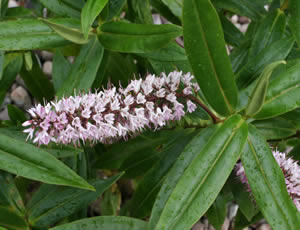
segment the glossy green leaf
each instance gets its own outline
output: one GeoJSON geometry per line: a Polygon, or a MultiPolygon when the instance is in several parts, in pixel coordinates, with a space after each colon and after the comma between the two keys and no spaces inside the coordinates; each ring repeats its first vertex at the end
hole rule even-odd
{"type": "Polygon", "coordinates": [[[256,59],[258,54],[266,47],[281,39],[283,36],[285,31],[286,23],[286,18],[284,12],[279,9],[278,9],[273,12],[269,13],[268,16],[263,19],[259,25],[255,34],[249,50],[249,60],[251,60],[256,59]]]}
{"type": "Polygon", "coordinates": [[[108,0],[88,0],[85,4],[82,10],[81,15],[81,20],[82,30],[85,38],[86,38],[87,40],[89,31],[93,23],[96,18],[100,13],[105,6],[107,4],[108,0]]]}
{"type": "Polygon", "coordinates": [[[300,2],[297,0],[289,0],[289,9],[290,17],[289,24],[293,33],[294,36],[297,42],[299,48],[300,46],[300,2]]]}
{"type": "Polygon", "coordinates": [[[67,78],[70,72],[71,68],[71,63],[65,58],[60,49],[57,49],[55,52],[53,60],[53,66],[52,75],[53,85],[54,87],[56,92],[59,90],[63,83],[67,78]]]}
{"type": "Polygon", "coordinates": [[[165,46],[174,39],[182,34],[182,29],[178,26],[173,25],[169,24],[160,25],[142,24],[136,24],[124,22],[108,22],[101,25],[98,30],[98,36],[101,43],[105,48],[110,50],[119,52],[136,53],[141,53],[150,52],[156,49],[161,48],[165,46]]]}
{"type": "Polygon", "coordinates": [[[161,0],[172,12],[174,15],[180,18],[181,18],[182,14],[183,0],[161,0]]]}
{"type": "Polygon", "coordinates": [[[66,26],[51,22],[51,21],[43,19],[39,19],[46,24],[58,34],[64,38],[65,39],[77,44],[86,44],[88,41],[88,33],[86,36],[78,29],[70,28],[66,27],[66,26]]]}
{"type": "Polygon", "coordinates": [[[96,75],[102,59],[104,49],[103,48],[97,39],[98,38],[94,38],[89,41],[89,43],[82,47],[79,55],[72,66],[68,76],[63,83],[60,89],[58,90],[56,95],[60,98],[63,96],[69,96],[73,94],[74,90],[79,91],[88,91],[92,85],[96,77],[96,75]]]}
{"type": "Polygon", "coordinates": [[[8,64],[4,70],[3,75],[3,76],[0,81],[0,103],[1,105],[3,101],[7,92],[12,85],[17,75],[20,71],[23,63],[23,60],[22,55],[16,55],[12,61],[8,64]]]}
{"type": "Polygon", "coordinates": [[[112,19],[114,17],[120,14],[122,10],[126,3],[126,0],[109,0],[108,5],[108,14],[106,20],[108,21],[112,19]]]}
{"type": "Polygon", "coordinates": [[[294,124],[289,121],[284,119],[285,118],[275,117],[277,118],[273,118],[264,120],[259,120],[252,122],[252,123],[266,140],[270,140],[286,138],[295,135],[297,131],[297,129],[294,124]]]}
{"type": "Polygon", "coordinates": [[[53,85],[48,78],[43,72],[40,66],[37,58],[35,55],[32,60],[33,61],[33,65],[31,71],[26,70],[26,69],[23,65],[23,67],[20,74],[26,85],[29,90],[34,97],[42,103],[45,99],[49,101],[54,97],[54,89],[53,85]]]}
{"type": "Polygon", "coordinates": [[[249,125],[249,134],[245,148],[245,149],[241,157],[249,183],[257,204],[273,230],[292,229],[300,229],[300,221],[296,207],[288,194],[283,174],[275,159],[269,146],[264,140],[264,139],[252,125],[249,125]]]}
{"type": "Polygon", "coordinates": [[[35,193],[29,205],[28,216],[29,214],[29,221],[31,225],[37,228],[46,228],[54,224],[64,218],[89,205],[93,201],[95,200],[106,190],[122,176],[122,173],[115,176],[109,178],[105,180],[96,180],[90,184],[97,190],[94,192],[78,189],[62,187],[46,185],[43,185],[38,192],[35,193]]]}
{"type": "Polygon", "coordinates": [[[237,101],[237,88],[235,84],[234,77],[229,58],[227,55],[225,45],[224,36],[219,18],[215,9],[209,0],[203,0],[199,1],[193,0],[185,0],[183,10],[183,20],[184,42],[187,55],[193,71],[202,91],[208,102],[219,114],[226,116],[234,112],[237,101]]]}
{"type": "Polygon", "coordinates": [[[270,3],[262,0],[225,0],[227,1],[221,0],[212,0],[212,3],[218,8],[226,9],[239,15],[242,15],[250,18],[254,20],[257,20],[261,18],[266,14],[266,10],[264,9],[264,5],[270,3]]]}
{"type": "Polygon", "coordinates": [[[300,79],[299,75],[300,71],[300,64],[297,64],[287,69],[276,78],[269,83],[269,88],[266,97],[262,110],[254,117],[257,119],[264,119],[276,116],[290,111],[300,107],[300,79]]]}
{"type": "Polygon", "coordinates": [[[207,211],[205,215],[206,215],[210,224],[213,225],[216,230],[221,230],[222,227],[226,217],[226,209],[227,209],[226,205],[226,201],[222,194],[223,193],[220,193],[214,202],[207,211]]]}
{"type": "Polygon", "coordinates": [[[282,64],[286,64],[286,62],[284,61],[279,61],[268,65],[263,71],[260,76],[253,91],[251,97],[250,95],[249,101],[247,107],[245,111],[246,115],[247,116],[251,117],[257,114],[262,108],[263,107],[267,92],[269,83],[269,79],[273,71],[278,65],[282,64]]]}
{"type": "MultiPolygon", "coordinates": [[[[164,230],[170,229],[175,230],[189,229],[205,213],[212,204],[225,183],[228,177],[240,155],[247,137],[247,126],[245,122],[238,114],[227,119],[222,126],[213,133],[203,146],[189,143],[183,152],[187,154],[196,151],[198,154],[187,167],[174,187],[167,188],[172,191],[166,202],[155,229],[164,230]]],[[[201,132],[199,136],[194,138],[192,142],[197,141],[202,141],[201,132]]]]}
{"type": "MultiPolygon", "coordinates": [[[[36,19],[23,19],[21,20],[16,20],[6,21],[0,22],[0,50],[6,50],[10,51],[15,50],[41,49],[46,48],[51,48],[66,45],[70,43],[67,41],[50,28],[50,27],[40,20],[36,19]]],[[[65,19],[49,19],[50,22],[61,25],[71,28],[78,29],[80,28],[80,23],[78,20],[63,18],[65,19]]]]}
{"type": "MultiPolygon", "coordinates": [[[[47,8],[51,11],[60,16],[67,17],[80,18],[80,9],[79,9],[73,5],[73,6],[67,2],[69,1],[61,0],[40,0],[41,3],[47,8]]],[[[79,0],[81,1],[76,0],[82,7],[84,3],[84,1],[79,0]]]]}
{"type": "Polygon", "coordinates": [[[7,106],[8,111],[8,115],[9,115],[11,121],[12,121],[16,124],[20,123],[20,124],[26,121],[27,119],[23,111],[19,108],[13,105],[9,104],[7,106]]]}
{"type": "Polygon", "coordinates": [[[90,190],[94,190],[94,188],[76,174],[53,156],[49,153],[39,148],[32,145],[15,139],[4,134],[0,133],[0,168],[4,170],[26,178],[40,181],[51,184],[64,185],[86,189],[90,190]]]}
{"type": "Polygon", "coordinates": [[[258,77],[260,72],[269,64],[273,62],[284,60],[288,55],[294,44],[294,39],[292,38],[281,38],[283,39],[279,40],[264,48],[262,50],[255,58],[255,59],[250,60],[245,64],[243,66],[236,75],[236,79],[238,87],[241,89],[246,87],[258,77]]]}
{"type": "Polygon", "coordinates": [[[147,230],[147,222],[141,220],[123,216],[100,216],[102,217],[97,217],[84,219],[71,223],[62,225],[54,228],[51,228],[51,230],[82,230],[83,228],[97,230],[130,230],[147,230]]]}
{"type": "MultiPolygon", "coordinates": [[[[158,13],[164,17],[169,21],[177,25],[180,25],[181,23],[180,19],[172,13],[172,11],[161,1],[163,0],[149,0],[151,5],[158,13]]],[[[178,17],[181,17],[181,13],[180,16],[178,17]]]]}
{"type": "Polygon", "coordinates": [[[150,214],[153,205],[157,194],[164,180],[167,173],[170,169],[187,144],[195,133],[193,130],[186,129],[178,132],[174,139],[170,141],[167,145],[162,147],[163,150],[161,159],[145,174],[144,178],[140,181],[134,194],[131,202],[129,208],[130,215],[137,218],[144,218],[150,214]]]}

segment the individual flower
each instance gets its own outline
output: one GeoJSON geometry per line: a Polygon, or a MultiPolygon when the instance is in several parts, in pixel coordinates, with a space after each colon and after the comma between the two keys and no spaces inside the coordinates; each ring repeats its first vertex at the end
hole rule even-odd
{"type": "Polygon", "coordinates": [[[52,142],[65,144],[72,143],[76,145],[82,141],[110,143],[120,138],[124,138],[142,131],[146,128],[154,129],[155,130],[166,125],[168,121],[179,120],[188,112],[190,113],[196,110],[196,105],[193,100],[199,89],[198,83],[192,81],[194,77],[189,73],[185,74],[175,71],[167,75],[163,73],[160,77],[150,74],[144,79],[132,80],[126,88],[117,88],[113,86],[98,92],[72,96],[48,103],[43,106],[39,104],[29,110],[32,119],[23,123],[23,126],[30,126],[23,131],[28,134],[28,138],[33,140],[34,143],[45,144],[52,142]]]}
{"type": "MultiPolygon", "coordinates": [[[[276,150],[277,151],[273,151],[273,155],[281,169],[284,175],[285,179],[285,183],[287,187],[287,190],[291,198],[294,202],[298,210],[300,211],[300,167],[297,162],[292,159],[293,158],[288,158],[285,153],[282,153],[276,150]]],[[[241,182],[247,186],[247,191],[251,193],[251,189],[249,185],[248,180],[246,176],[244,168],[240,162],[236,166],[236,173],[239,178],[241,182]]]]}

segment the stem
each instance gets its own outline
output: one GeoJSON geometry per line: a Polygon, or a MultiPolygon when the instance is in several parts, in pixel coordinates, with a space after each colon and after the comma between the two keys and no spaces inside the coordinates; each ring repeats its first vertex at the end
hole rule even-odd
{"type": "Polygon", "coordinates": [[[186,97],[188,98],[199,105],[201,107],[208,113],[213,120],[214,123],[218,123],[220,121],[218,117],[210,111],[210,109],[197,98],[193,96],[190,95],[186,97]]]}

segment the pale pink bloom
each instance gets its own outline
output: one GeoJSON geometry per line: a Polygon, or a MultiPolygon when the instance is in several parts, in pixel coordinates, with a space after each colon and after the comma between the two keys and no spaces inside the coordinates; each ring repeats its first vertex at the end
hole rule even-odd
{"type": "Polygon", "coordinates": [[[196,110],[197,106],[192,102],[190,101],[192,100],[187,100],[187,108],[188,112],[192,113],[193,112],[196,110]]]}

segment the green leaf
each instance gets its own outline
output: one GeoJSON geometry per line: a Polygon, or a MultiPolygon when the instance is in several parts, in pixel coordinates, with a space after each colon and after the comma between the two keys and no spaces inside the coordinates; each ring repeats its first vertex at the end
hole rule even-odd
{"type": "Polygon", "coordinates": [[[294,39],[289,37],[290,38],[284,38],[273,43],[269,46],[265,47],[255,58],[255,59],[250,60],[246,63],[243,66],[236,75],[236,79],[238,87],[241,89],[246,87],[258,77],[260,72],[269,64],[277,61],[284,60],[288,55],[294,44],[294,39]]]}
{"type": "Polygon", "coordinates": [[[8,114],[10,118],[10,120],[16,124],[20,123],[20,124],[26,121],[27,119],[23,111],[17,107],[13,105],[9,104],[7,105],[8,113],[8,114]]]}
{"type": "Polygon", "coordinates": [[[264,120],[259,120],[252,122],[252,123],[266,140],[270,140],[286,138],[295,135],[297,131],[297,129],[294,124],[289,121],[284,119],[284,118],[277,117],[275,118],[264,120]]]}
{"type": "Polygon", "coordinates": [[[4,61],[5,55],[4,51],[0,51],[0,82],[1,80],[3,75],[4,67],[4,61]]]}
{"type": "Polygon", "coordinates": [[[108,3],[108,14],[106,20],[108,21],[112,19],[116,16],[120,14],[127,1],[125,0],[110,0],[108,3]]]}
{"type": "Polygon", "coordinates": [[[183,24],[184,40],[186,52],[193,71],[202,91],[208,102],[219,114],[226,116],[234,112],[237,101],[237,88],[235,84],[234,77],[229,58],[227,55],[225,45],[224,36],[219,18],[215,9],[209,0],[203,0],[199,1],[193,0],[185,0],[183,10],[183,24]]]}
{"type": "Polygon", "coordinates": [[[99,217],[89,218],[76,221],[72,223],[66,224],[53,228],[50,229],[53,230],[80,230],[84,228],[88,229],[99,230],[115,230],[119,229],[126,230],[147,230],[147,222],[140,220],[128,217],[114,216],[101,216],[99,217]]]}
{"type": "Polygon", "coordinates": [[[221,0],[212,0],[212,3],[218,8],[226,9],[227,10],[236,13],[236,14],[246,16],[253,20],[257,20],[261,18],[266,14],[266,10],[264,9],[264,5],[268,4],[269,2],[264,1],[260,0],[225,0],[227,1],[221,0]]]}
{"type": "Polygon", "coordinates": [[[29,90],[34,97],[42,103],[45,99],[49,101],[54,97],[54,90],[53,85],[48,78],[42,71],[37,58],[35,55],[32,60],[33,61],[33,65],[31,71],[27,71],[25,67],[23,65],[23,67],[20,74],[26,85],[29,90]]]}
{"type": "Polygon", "coordinates": [[[163,3],[167,6],[168,6],[168,7],[174,15],[180,18],[181,18],[182,14],[183,0],[162,0],[163,3]]]}
{"type": "MultiPolygon", "coordinates": [[[[64,0],[50,0],[52,1],[46,0],[40,0],[41,3],[47,8],[51,11],[60,16],[67,17],[80,18],[80,9],[77,9],[79,8],[73,6],[66,1],[64,0]]],[[[81,1],[75,0],[80,3],[81,7],[83,6],[84,2],[85,1],[81,1]]]]}
{"type": "Polygon", "coordinates": [[[251,117],[255,116],[262,108],[265,100],[269,83],[269,79],[273,71],[278,65],[282,64],[286,64],[286,62],[284,61],[279,61],[268,65],[263,71],[260,76],[253,91],[251,96],[250,97],[247,107],[245,111],[246,116],[251,117]]]}
{"type": "Polygon", "coordinates": [[[29,205],[28,216],[29,214],[29,221],[31,225],[37,228],[46,228],[56,223],[66,217],[76,212],[89,205],[92,201],[96,200],[99,196],[113,184],[122,176],[122,173],[116,175],[105,180],[96,180],[90,184],[97,190],[94,192],[78,189],[63,187],[44,185],[34,195],[29,205]]]}
{"type": "Polygon", "coordinates": [[[144,177],[139,183],[131,201],[129,208],[130,215],[137,218],[144,218],[150,214],[153,205],[157,194],[164,180],[167,173],[183,150],[190,140],[194,134],[193,130],[185,129],[186,130],[179,131],[173,140],[169,141],[168,145],[162,147],[162,156],[160,160],[146,173],[144,177]]]}
{"type": "MultiPolygon", "coordinates": [[[[8,207],[6,207],[0,206],[0,225],[10,230],[28,230],[30,229],[28,225],[25,220],[25,216],[20,216],[8,207]]],[[[1,227],[0,228],[1,230],[1,227]]]]}
{"type": "Polygon", "coordinates": [[[106,216],[117,216],[120,208],[122,197],[121,198],[121,193],[118,188],[119,187],[113,188],[115,187],[110,187],[112,188],[108,190],[103,194],[103,198],[101,201],[100,205],[101,215],[106,216]]]}
{"type": "MultiPolygon", "coordinates": [[[[6,21],[0,22],[0,50],[5,50],[9,51],[18,50],[44,49],[45,48],[55,48],[59,46],[64,46],[70,43],[67,41],[50,28],[50,27],[40,20],[36,19],[23,19],[21,20],[16,20],[6,21]]],[[[65,19],[49,19],[50,22],[57,24],[62,25],[66,27],[78,29],[80,28],[80,23],[78,20],[63,18],[65,19]]]]}
{"type": "Polygon", "coordinates": [[[259,113],[255,115],[255,119],[264,119],[273,117],[291,111],[300,106],[300,76],[299,78],[300,70],[300,65],[299,63],[289,68],[269,83],[269,87],[263,107],[259,113]]]}
{"type": "Polygon", "coordinates": [[[85,36],[80,30],[66,27],[66,26],[51,22],[51,21],[43,19],[38,19],[40,20],[46,24],[51,28],[58,34],[64,38],[65,39],[77,44],[86,44],[88,41],[88,34],[85,36]]]}
{"type": "Polygon", "coordinates": [[[291,229],[300,229],[300,220],[298,215],[297,217],[297,211],[296,207],[290,198],[287,191],[283,174],[279,166],[274,158],[271,150],[268,144],[264,140],[264,139],[252,125],[249,125],[249,135],[245,149],[241,157],[245,171],[248,180],[253,194],[255,198],[256,202],[264,216],[274,230],[291,229]]]}
{"type": "Polygon", "coordinates": [[[234,115],[224,122],[222,126],[213,133],[203,146],[196,144],[198,141],[202,141],[201,134],[193,139],[191,143],[187,145],[183,153],[187,154],[196,151],[198,154],[191,162],[182,174],[175,187],[168,187],[172,191],[166,202],[155,229],[158,230],[165,230],[169,229],[176,230],[189,229],[205,213],[212,204],[225,183],[228,177],[240,155],[247,138],[247,125],[243,119],[238,115],[234,115]]]}
{"type": "Polygon", "coordinates": [[[98,30],[98,36],[101,43],[105,48],[110,50],[119,52],[136,53],[141,53],[150,52],[156,49],[161,48],[165,46],[174,39],[182,34],[182,30],[181,27],[170,24],[157,25],[145,24],[136,24],[124,22],[108,22],[101,25],[98,30]]]}
{"type": "Polygon", "coordinates": [[[88,0],[85,4],[82,10],[81,15],[81,19],[82,31],[84,35],[85,39],[87,40],[89,31],[93,23],[96,18],[100,13],[105,6],[107,4],[108,0],[88,0]]]}
{"type": "Polygon", "coordinates": [[[207,211],[206,214],[205,214],[208,219],[209,223],[213,225],[216,230],[221,230],[222,227],[226,217],[226,201],[223,196],[222,193],[220,193],[215,201],[207,211]]]}
{"type": "Polygon", "coordinates": [[[15,55],[13,60],[8,64],[4,70],[3,75],[3,76],[0,81],[0,103],[1,105],[3,101],[7,92],[12,85],[17,75],[20,71],[23,64],[23,60],[22,55],[18,54],[16,55],[15,55]]]}
{"type": "MultiPolygon", "coordinates": [[[[161,15],[167,19],[169,21],[180,26],[181,22],[178,17],[176,17],[172,12],[162,1],[163,0],[150,0],[150,3],[153,8],[161,15]]],[[[181,13],[180,15],[179,17],[181,17],[181,13]]]]}
{"type": "Polygon", "coordinates": [[[8,8],[8,4],[9,0],[1,0],[0,3],[0,20],[4,17],[8,8]]]}
{"type": "Polygon", "coordinates": [[[53,66],[52,75],[53,85],[56,92],[59,90],[63,83],[66,79],[70,72],[71,68],[71,63],[65,58],[60,49],[57,49],[55,52],[53,60],[53,66]]]}
{"type": "Polygon", "coordinates": [[[299,48],[300,46],[300,10],[300,2],[297,0],[291,0],[287,3],[289,4],[289,9],[290,17],[289,24],[295,38],[297,42],[299,48]]]}
{"type": "Polygon", "coordinates": [[[25,52],[24,55],[25,66],[27,71],[31,71],[32,69],[33,62],[32,59],[31,52],[25,52]]]}
{"type": "Polygon", "coordinates": [[[141,0],[130,0],[129,2],[128,0],[129,13],[131,13],[129,17],[132,18],[135,23],[148,24],[153,24],[152,14],[149,2],[149,0],[139,1],[141,0]]]}
{"type": "Polygon", "coordinates": [[[96,75],[102,59],[104,49],[103,48],[97,39],[98,38],[94,38],[89,41],[89,43],[82,47],[79,55],[72,66],[68,76],[58,91],[56,95],[60,98],[63,96],[69,96],[73,94],[75,89],[78,93],[78,91],[88,91],[92,85],[96,77],[96,75]]]}
{"type": "Polygon", "coordinates": [[[22,142],[1,133],[0,134],[0,168],[4,170],[26,178],[40,181],[51,184],[64,185],[86,189],[90,190],[94,190],[94,188],[76,174],[53,156],[49,153],[39,148],[27,143],[22,142]]]}

